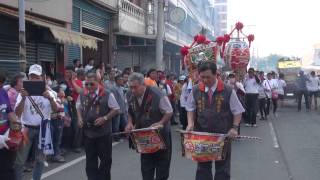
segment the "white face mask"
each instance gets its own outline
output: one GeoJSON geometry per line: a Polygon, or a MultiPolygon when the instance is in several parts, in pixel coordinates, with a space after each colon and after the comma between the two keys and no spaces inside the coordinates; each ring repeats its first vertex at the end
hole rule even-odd
{"type": "Polygon", "coordinates": [[[231,78],[230,80],[229,78],[229,82],[233,84],[234,82],[235,84],[236,80],[235,78],[231,78]]]}
{"type": "Polygon", "coordinates": [[[61,84],[60,87],[63,91],[65,91],[67,87],[65,84],[61,84]]]}
{"type": "Polygon", "coordinates": [[[161,84],[165,84],[165,80],[161,80],[161,84]]]}
{"type": "Polygon", "coordinates": [[[52,86],[53,82],[50,80],[48,80],[47,83],[48,86],[52,86]]]}

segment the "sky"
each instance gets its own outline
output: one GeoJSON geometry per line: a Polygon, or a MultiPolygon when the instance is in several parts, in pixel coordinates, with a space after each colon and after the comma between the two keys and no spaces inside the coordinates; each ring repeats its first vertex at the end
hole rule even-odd
{"type": "Polygon", "coordinates": [[[254,52],[261,57],[274,53],[287,56],[299,56],[297,57],[313,56],[314,44],[320,44],[320,0],[240,0],[228,0],[228,23],[229,29],[238,21],[242,22],[245,26],[243,30],[247,35],[253,33],[255,36],[255,40],[253,43],[254,52]]]}

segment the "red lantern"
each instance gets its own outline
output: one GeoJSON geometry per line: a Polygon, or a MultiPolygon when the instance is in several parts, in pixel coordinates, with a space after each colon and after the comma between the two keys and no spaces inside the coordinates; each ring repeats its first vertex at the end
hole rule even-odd
{"type": "Polygon", "coordinates": [[[241,41],[238,39],[228,43],[226,49],[224,53],[224,58],[227,65],[227,66],[233,70],[246,68],[249,62],[250,58],[250,51],[249,47],[245,41],[241,41]]]}
{"type": "Polygon", "coordinates": [[[189,48],[186,46],[185,46],[180,49],[180,53],[182,56],[186,56],[189,52],[189,48]]]}

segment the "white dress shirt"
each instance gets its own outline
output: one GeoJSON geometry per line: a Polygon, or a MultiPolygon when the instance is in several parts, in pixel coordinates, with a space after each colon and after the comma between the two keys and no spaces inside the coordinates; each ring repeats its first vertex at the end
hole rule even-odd
{"type": "Polygon", "coordinates": [[[272,79],[270,80],[266,79],[263,83],[264,87],[265,87],[266,93],[269,99],[270,97],[271,99],[272,94],[272,90],[276,90],[277,92],[278,88],[278,80],[276,79],[272,79]]]}
{"type": "MultiPolygon", "coordinates": [[[[116,110],[120,110],[120,107],[113,94],[114,93],[110,93],[109,95],[108,102],[108,107],[111,109],[116,110]]],[[[76,102],[76,108],[80,110],[82,109],[82,106],[80,96],[78,96],[78,98],[76,102]]],[[[95,91],[96,95],[99,95],[99,91],[97,90],[95,91]]]]}
{"type": "Polygon", "coordinates": [[[188,87],[187,89],[188,85],[187,83],[183,83],[185,84],[182,86],[180,98],[180,106],[182,107],[186,107],[188,97],[191,91],[190,89],[189,91],[188,87]]]}
{"type": "Polygon", "coordinates": [[[254,78],[249,78],[245,80],[244,84],[245,92],[248,94],[257,94],[259,93],[258,88],[259,90],[259,84],[257,83],[255,78],[253,77],[254,78]]]}
{"type": "Polygon", "coordinates": [[[286,87],[286,83],[283,79],[279,79],[278,82],[278,94],[283,95],[284,95],[284,88],[286,87]]]}
{"type": "Polygon", "coordinates": [[[315,76],[316,77],[312,77],[312,76],[308,79],[311,81],[307,81],[307,87],[308,91],[313,92],[315,92],[319,90],[319,84],[320,86],[319,78],[315,76]]]}
{"type": "MultiPolygon", "coordinates": [[[[173,109],[169,100],[167,96],[163,96],[160,100],[159,105],[160,112],[165,114],[169,113],[172,113],[173,111],[173,109]]],[[[141,105],[143,100],[144,94],[145,96],[145,91],[144,91],[143,95],[137,98],[139,105],[140,107],[141,105]]]]}
{"type": "MultiPolygon", "coordinates": [[[[246,111],[245,110],[242,105],[237,96],[236,92],[233,89],[232,92],[229,103],[231,111],[233,115],[237,115],[242,113],[246,111]]],[[[194,112],[196,109],[196,103],[193,94],[192,90],[188,97],[186,107],[185,107],[188,112],[194,112]]],[[[217,87],[217,80],[216,83],[211,87],[211,91],[214,93],[217,87]]],[[[205,87],[205,92],[208,92],[209,88],[207,87],[205,87]]]]}

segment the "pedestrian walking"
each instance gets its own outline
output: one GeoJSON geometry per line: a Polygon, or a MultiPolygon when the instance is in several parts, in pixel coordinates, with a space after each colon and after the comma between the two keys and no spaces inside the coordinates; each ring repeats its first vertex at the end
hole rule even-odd
{"type": "Polygon", "coordinates": [[[100,83],[96,73],[92,72],[87,74],[87,79],[85,84],[85,88],[77,100],[76,105],[77,109],[78,121],[78,125],[83,128],[84,136],[84,144],[86,155],[86,173],[89,180],[110,180],[111,178],[110,172],[111,168],[112,160],[112,119],[118,112],[120,108],[114,96],[111,92],[105,90],[103,86],[102,87],[100,83]]]}
{"type": "Polygon", "coordinates": [[[279,73],[278,86],[278,91],[280,103],[280,106],[283,107],[284,105],[284,99],[285,93],[285,89],[287,85],[286,86],[286,81],[284,79],[284,75],[283,73],[279,73]]]}
{"type": "Polygon", "coordinates": [[[276,116],[276,113],[278,105],[278,80],[273,78],[275,77],[271,74],[273,73],[269,73],[267,74],[267,78],[264,82],[264,84],[268,98],[267,103],[267,113],[269,116],[270,110],[270,103],[272,102],[273,111],[273,115],[276,116]]]}
{"type": "Polygon", "coordinates": [[[142,74],[138,73],[132,73],[129,77],[129,84],[130,90],[128,94],[129,114],[128,123],[126,128],[126,132],[129,132],[134,129],[138,129],[152,127],[162,127],[160,130],[160,134],[164,140],[166,148],[158,151],[154,153],[146,154],[141,154],[141,164],[142,180],[167,180],[169,176],[172,148],[171,144],[170,119],[173,114],[173,110],[171,106],[170,102],[167,96],[162,93],[159,88],[155,87],[147,86],[144,83],[144,78],[142,74]]]}
{"type": "MultiPolygon", "coordinates": [[[[242,113],[245,111],[234,90],[217,78],[217,66],[212,62],[202,62],[198,68],[199,73],[202,80],[199,84],[194,86],[193,89],[188,98],[186,108],[188,112],[188,122],[187,131],[196,131],[203,132],[227,134],[231,137],[234,137],[238,135],[238,129],[242,113]]],[[[231,175],[230,167],[231,169],[231,143],[223,145],[226,151],[225,159],[220,161],[215,161],[215,171],[214,180],[230,180],[231,175]]],[[[212,162],[198,162],[195,180],[213,180],[212,167],[212,162]]]]}
{"type": "Polygon", "coordinates": [[[179,100],[180,108],[180,112],[179,116],[181,125],[182,125],[182,129],[185,130],[187,126],[187,112],[185,108],[186,106],[188,97],[191,91],[191,88],[189,91],[188,86],[188,77],[184,76],[180,76],[179,81],[179,83],[183,83],[181,90],[180,101],[179,100]]]}
{"type": "Polygon", "coordinates": [[[259,75],[260,82],[258,91],[259,91],[258,101],[260,114],[260,120],[267,120],[268,118],[268,114],[266,105],[268,100],[268,96],[266,92],[266,90],[264,84],[265,79],[264,78],[264,72],[260,72],[259,75]]]}
{"type": "Polygon", "coordinates": [[[246,98],[246,126],[251,126],[255,127],[257,126],[256,122],[257,108],[258,97],[259,93],[258,89],[259,89],[260,80],[255,73],[254,69],[252,68],[250,68],[248,72],[248,76],[246,80],[245,78],[244,85],[246,93],[245,100],[246,98]]]}
{"type": "Polygon", "coordinates": [[[300,71],[299,74],[299,75],[296,80],[296,85],[297,89],[296,94],[297,92],[298,106],[298,111],[300,112],[301,110],[302,96],[304,96],[306,107],[306,111],[308,111],[310,110],[309,95],[308,96],[307,82],[311,82],[310,81],[306,75],[305,76],[304,71],[300,71]]]}
{"type": "Polygon", "coordinates": [[[317,101],[319,90],[320,81],[318,77],[316,76],[314,71],[313,70],[310,74],[309,80],[311,81],[307,81],[307,86],[309,97],[309,102],[310,104],[309,106],[311,109],[312,105],[312,101],[314,101],[314,109],[317,109],[317,101]]]}

